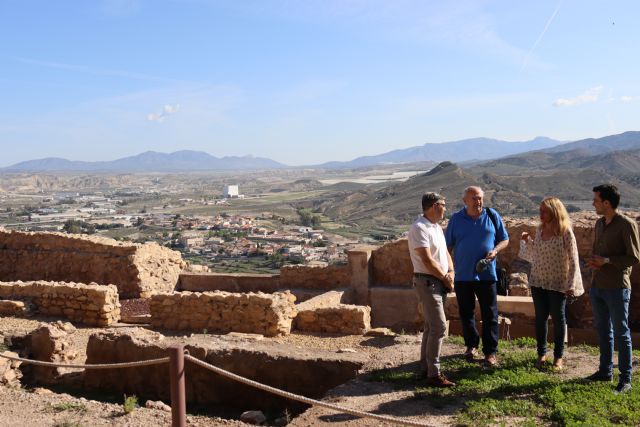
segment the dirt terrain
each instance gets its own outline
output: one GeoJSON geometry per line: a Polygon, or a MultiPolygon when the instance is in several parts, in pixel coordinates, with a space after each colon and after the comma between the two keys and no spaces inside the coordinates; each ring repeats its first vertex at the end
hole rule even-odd
{"type": "MultiPolygon", "coordinates": [[[[338,336],[294,334],[282,337],[261,339],[276,341],[307,350],[320,349],[339,352],[355,352],[367,354],[370,358],[359,377],[331,391],[325,400],[336,404],[377,413],[407,418],[432,425],[451,425],[454,421],[456,412],[463,403],[449,405],[441,409],[435,409],[421,400],[413,398],[414,390],[410,388],[396,389],[393,384],[369,380],[368,373],[391,368],[410,371],[417,370],[418,366],[420,335],[374,336],[338,336]]],[[[24,387],[20,388],[0,386],[0,425],[25,426],[83,426],[87,425],[132,426],[171,425],[171,414],[162,410],[140,408],[125,416],[122,403],[110,403],[107,398],[83,395],[77,392],[24,387]]],[[[290,421],[289,426],[331,425],[365,426],[386,424],[370,419],[362,419],[320,408],[312,408],[290,421]]],[[[597,357],[582,353],[573,355],[568,351],[566,377],[575,377],[589,374],[597,364],[597,357]]],[[[0,334],[6,336],[26,333],[36,328],[40,322],[48,319],[19,319],[10,317],[0,319],[0,334]]],[[[100,329],[79,327],[70,339],[73,349],[79,353],[77,362],[82,363],[86,359],[85,350],[89,336],[100,329]]],[[[221,426],[246,425],[238,421],[216,418],[214,413],[203,415],[189,415],[188,425],[199,426],[221,426]]],[[[458,344],[447,342],[443,349],[443,358],[459,357],[464,349],[458,344]]],[[[193,340],[211,340],[211,335],[190,334],[193,340]]],[[[225,338],[243,340],[250,339],[239,334],[225,338]]],[[[116,325],[112,328],[117,328],[131,325],[116,325]]]]}

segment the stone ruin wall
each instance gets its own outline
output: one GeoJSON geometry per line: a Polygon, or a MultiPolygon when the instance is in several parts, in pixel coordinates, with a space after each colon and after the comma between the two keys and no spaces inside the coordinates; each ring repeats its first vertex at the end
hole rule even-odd
{"type": "Polygon", "coordinates": [[[222,291],[208,292],[185,292],[153,294],[150,304],[151,320],[152,327],[173,330],[184,330],[201,332],[205,330],[218,333],[237,332],[254,333],[270,336],[285,335],[290,333],[293,319],[297,313],[295,306],[295,296],[288,292],[277,292],[272,294],[256,293],[230,293],[222,291]]]}
{"type": "Polygon", "coordinates": [[[0,298],[6,300],[18,300],[22,302],[26,301],[42,315],[60,317],[86,325],[99,326],[108,326],[119,321],[120,317],[120,306],[117,289],[113,284],[108,286],[94,284],[70,283],[37,281],[27,282],[16,281],[18,282],[0,282],[0,298]]]}
{"type": "MultiPolygon", "coordinates": [[[[237,340],[227,337],[209,337],[205,340],[194,338],[179,339],[191,356],[247,378],[282,389],[314,398],[321,398],[329,390],[352,379],[365,364],[367,356],[362,354],[338,353],[320,350],[310,351],[281,343],[251,340],[237,340]]],[[[185,362],[185,383],[186,399],[189,404],[216,405],[242,410],[257,408],[275,411],[285,408],[292,410],[302,410],[305,406],[226,378],[189,362],[185,362]]],[[[88,342],[86,363],[119,363],[167,357],[167,347],[178,340],[144,329],[128,328],[99,332],[91,335],[88,342]]],[[[120,369],[84,370],[84,386],[90,389],[130,395],[134,394],[142,398],[161,399],[166,402],[170,402],[169,363],[127,369],[126,374],[120,369]]]]}
{"type": "Polygon", "coordinates": [[[149,297],[154,291],[170,291],[174,289],[181,271],[186,265],[179,253],[155,244],[137,244],[121,242],[98,236],[74,235],[59,233],[27,232],[11,231],[0,229],[0,281],[32,281],[36,280],[90,283],[94,282],[101,285],[116,284],[121,298],[149,297]]]}
{"type": "Polygon", "coordinates": [[[221,273],[210,272],[200,273],[184,272],[180,274],[178,289],[188,291],[201,292],[218,290],[232,292],[274,292],[294,289],[317,290],[329,290],[350,287],[350,270],[348,265],[330,265],[326,267],[295,265],[290,265],[280,268],[280,274],[221,273]]]}
{"type": "Polygon", "coordinates": [[[290,265],[280,268],[280,288],[284,289],[299,288],[304,289],[331,290],[350,286],[350,270],[348,265],[330,265],[325,267],[317,266],[290,265]]]}

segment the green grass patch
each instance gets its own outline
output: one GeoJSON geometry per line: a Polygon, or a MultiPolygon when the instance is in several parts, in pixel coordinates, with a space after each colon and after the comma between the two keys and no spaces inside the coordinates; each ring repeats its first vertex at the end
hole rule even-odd
{"type": "Polygon", "coordinates": [[[64,403],[49,405],[48,408],[49,410],[55,412],[62,412],[69,411],[79,413],[86,413],[88,410],[84,404],[80,403],[70,402],[66,402],[68,403],[64,403]]]}
{"type": "MultiPolygon", "coordinates": [[[[632,391],[622,395],[614,395],[613,390],[615,383],[589,383],[581,379],[567,379],[549,369],[540,371],[534,367],[537,356],[535,339],[523,338],[500,343],[499,364],[498,368],[487,368],[476,362],[468,362],[460,357],[446,357],[441,360],[443,370],[449,378],[457,383],[456,387],[445,389],[423,387],[424,380],[415,372],[398,369],[384,369],[370,373],[367,380],[391,383],[395,389],[413,390],[414,397],[434,409],[455,407],[456,425],[465,426],[513,425],[524,426],[550,425],[557,426],[595,426],[640,425],[640,381],[634,381],[632,391]]],[[[590,346],[571,346],[571,353],[597,354],[597,348],[590,346]]],[[[461,354],[465,346],[461,337],[451,336],[446,339],[449,344],[459,345],[461,354]]]]}
{"type": "Polygon", "coordinates": [[[370,373],[369,378],[372,381],[380,382],[397,383],[404,384],[409,382],[413,382],[419,380],[417,372],[407,371],[402,371],[391,369],[382,369],[370,373]]]}

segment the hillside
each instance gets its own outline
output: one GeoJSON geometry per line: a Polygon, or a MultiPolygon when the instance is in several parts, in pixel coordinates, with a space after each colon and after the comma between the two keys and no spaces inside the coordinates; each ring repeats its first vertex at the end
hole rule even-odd
{"type": "Polygon", "coordinates": [[[544,137],[538,137],[532,140],[517,142],[512,142],[487,138],[476,138],[440,143],[425,143],[424,145],[395,150],[377,155],[359,157],[353,160],[345,162],[328,162],[318,166],[325,168],[350,168],[389,164],[398,164],[429,161],[434,162],[449,161],[453,160],[460,162],[474,160],[485,160],[533,150],[538,150],[556,146],[562,142],[544,137]]]}

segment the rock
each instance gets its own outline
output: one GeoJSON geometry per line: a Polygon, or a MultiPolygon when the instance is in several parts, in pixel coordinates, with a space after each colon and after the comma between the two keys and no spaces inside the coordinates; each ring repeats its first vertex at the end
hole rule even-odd
{"type": "Polygon", "coordinates": [[[147,400],[145,404],[145,407],[149,409],[156,409],[168,412],[171,412],[171,406],[168,405],[161,401],[157,401],[147,400]]]}
{"type": "Polygon", "coordinates": [[[39,387],[37,387],[32,390],[33,395],[34,394],[41,395],[53,394],[53,391],[49,390],[50,389],[39,387]]]}
{"type": "Polygon", "coordinates": [[[262,425],[266,420],[266,418],[262,411],[254,410],[246,411],[241,414],[240,419],[241,421],[249,424],[258,425],[262,425]]]}
{"type": "Polygon", "coordinates": [[[290,421],[290,418],[285,416],[277,418],[273,421],[273,426],[278,427],[283,427],[287,425],[290,421]]]}
{"type": "Polygon", "coordinates": [[[337,351],[339,353],[356,353],[358,352],[354,349],[350,348],[342,348],[337,351]]]}
{"type": "Polygon", "coordinates": [[[244,340],[255,341],[259,341],[264,339],[264,335],[260,334],[241,333],[239,332],[231,332],[226,335],[230,337],[239,338],[244,340]]]}
{"type": "Polygon", "coordinates": [[[365,333],[365,336],[394,336],[396,335],[393,331],[388,328],[372,328],[365,333]]]}

